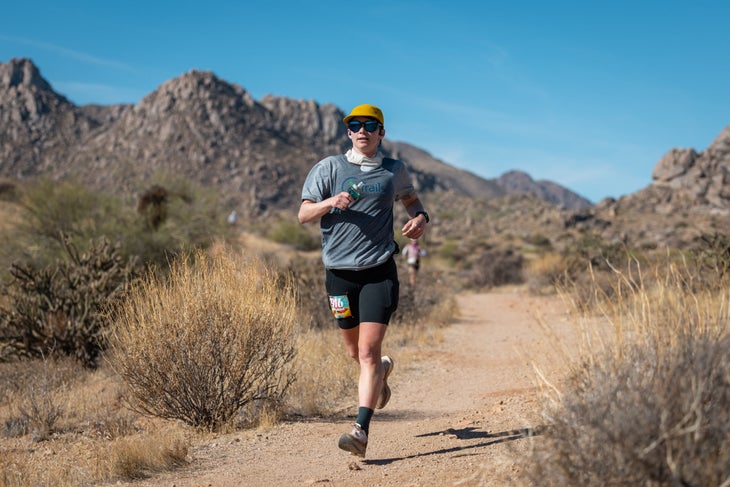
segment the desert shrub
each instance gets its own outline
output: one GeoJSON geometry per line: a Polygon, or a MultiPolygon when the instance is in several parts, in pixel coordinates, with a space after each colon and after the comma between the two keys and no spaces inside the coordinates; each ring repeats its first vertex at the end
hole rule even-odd
{"type": "Polygon", "coordinates": [[[463,260],[463,254],[460,250],[459,242],[450,239],[443,242],[438,249],[438,256],[452,266],[463,260]]]}
{"type": "Polygon", "coordinates": [[[231,234],[217,195],[212,189],[208,189],[181,178],[159,176],[153,179],[150,186],[142,190],[138,201],[131,204],[120,197],[108,193],[96,192],[76,182],[41,179],[28,184],[19,193],[18,204],[23,216],[12,232],[0,235],[0,263],[5,269],[13,262],[24,262],[39,268],[49,265],[65,254],[64,241],[69,241],[84,253],[90,242],[103,238],[119,245],[119,253],[127,259],[136,258],[146,264],[153,264],[163,268],[177,255],[195,248],[205,248],[216,240],[229,238],[231,234]]]}
{"type": "Polygon", "coordinates": [[[169,199],[167,190],[162,186],[154,184],[143,192],[138,201],[137,206],[137,211],[143,218],[144,223],[149,229],[157,230],[161,224],[167,220],[167,208],[169,199]]]}
{"type": "Polygon", "coordinates": [[[21,206],[31,215],[26,222],[25,232],[36,238],[55,242],[60,245],[62,241],[61,234],[66,239],[85,241],[103,234],[110,234],[114,224],[108,217],[121,214],[120,201],[107,193],[95,192],[78,183],[71,181],[55,181],[43,178],[28,186],[23,192],[20,199],[21,206]]]}
{"type": "Polygon", "coordinates": [[[554,292],[556,289],[556,285],[562,282],[568,270],[565,260],[560,254],[554,252],[550,252],[528,261],[525,271],[526,280],[528,288],[531,292],[539,293],[544,292],[554,292]]]}
{"type": "Polygon", "coordinates": [[[33,441],[44,441],[49,439],[54,430],[56,423],[61,416],[63,411],[54,394],[47,378],[41,382],[31,383],[28,388],[27,403],[21,407],[19,415],[5,422],[3,429],[16,434],[10,436],[22,436],[29,433],[33,434],[33,441]]]}
{"type": "Polygon", "coordinates": [[[533,246],[540,251],[545,251],[552,250],[553,246],[551,241],[549,237],[544,235],[540,233],[535,233],[530,235],[525,238],[526,243],[533,246]]]}
{"type": "Polygon", "coordinates": [[[17,197],[17,185],[14,181],[4,178],[0,178],[0,201],[14,201],[17,197]]]}
{"type": "Polygon", "coordinates": [[[271,225],[267,230],[266,235],[269,239],[279,243],[290,245],[299,250],[307,251],[316,250],[321,248],[321,241],[319,237],[308,232],[306,228],[294,221],[288,220],[280,220],[271,225]]]}
{"type": "Polygon", "coordinates": [[[110,337],[110,361],[131,392],[130,407],[137,412],[168,419],[176,419],[199,428],[217,430],[231,422],[243,408],[253,402],[280,402],[295,377],[291,364],[295,355],[296,319],[295,295],[291,282],[281,283],[281,277],[259,263],[234,257],[225,252],[210,256],[198,250],[192,258],[178,258],[173,262],[167,280],[151,275],[132,290],[128,299],[111,313],[114,325],[110,337]]]}
{"type": "Polygon", "coordinates": [[[298,257],[290,262],[286,270],[287,274],[292,276],[297,292],[298,317],[303,329],[327,329],[334,324],[334,318],[330,310],[325,288],[324,277],[324,269],[320,257],[310,258],[298,257]]]}
{"type": "Polygon", "coordinates": [[[87,253],[80,253],[76,247],[64,238],[65,259],[42,269],[37,269],[30,265],[13,264],[11,268],[13,280],[6,289],[6,304],[0,305],[0,360],[21,356],[26,357],[40,357],[58,354],[73,356],[87,367],[95,367],[100,353],[104,346],[104,332],[107,322],[103,312],[104,308],[122,298],[123,291],[135,275],[133,263],[125,262],[118,253],[118,248],[113,246],[105,238],[91,244],[87,253]]]}
{"type": "Polygon", "coordinates": [[[590,308],[596,306],[596,299],[615,299],[614,293],[617,273],[633,275],[641,272],[641,268],[644,264],[648,264],[648,255],[629,248],[621,243],[609,242],[594,234],[586,233],[566,247],[560,253],[566,270],[555,281],[555,285],[559,290],[568,289],[580,308],[590,308]]]}
{"type": "Polygon", "coordinates": [[[421,267],[415,288],[404,286],[404,280],[408,273],[404,268],[399,270],[401,285],[398,308],[392,318],[392,322],[398,324],[422,324],[426,321],[432,325],[448,322],[453,316],[453,309],[451,304],[454,300],[453,292],[449,285],[440,278],[439,273],[430,269],[421,267]]]}
{"type": "Polygon", "coordinates": [[[547,398],[544,417],[548,425],[526,466],[529,478],[539,485],[726,485],[730,476],[730,334],[727,327],[730,315],[727,305],[730,295],[727,290],[688,292],[686,282],[691,279],[669,262],[665,275],[655,277],[650,284],[621,275],[617,281],[613,307],[604,299],[604,313],[611,318],[612,329],[573,364],[567,382],[547,398]]]}
{"type": "Polygon", "coordinates": [[[522,255],[510,249],[499,249],[489,248],[482,252],[474,263],[467,279],[467,286],[478,289],[495,287],[510,284],[521,284],[524,280],[522,273],[523,263],[524,259],[522,255]]]}
{"type": "Polygon", "coordinates": [[[118,200],[107,194],[95,193],[78,184],[70,181],[56,182],[49,179],[41,179],[18,188],[17,207],[18,218],[13,230],[5,234],[0,234],[0,259],[3,273],[14,262],[27,263],[39,269],[52,264],[59,258],[64,258],[66,253],[65,245],[68,241],[84,252],[90,241],[106,236],[110,241],[115,242],[122,226],[116,222],[123,217],[124,209],[118,200]]]}
{"type": "Polygon", "coordinates": [[[709,282],[724,282],[730,275],[730,238],[723,234],[716,233],[712,234],[704,234],[696,238],[688,250],[689,258],[695,265],[697,270],[697,276],[704,279],[709,282]]]}
{"type": "Polygon", "coordinates": [[[151,185],[143,190],[137,202],[136,213],[128,218],[124,233],[119,237],[123,243],[123,250],[127,255],[138,256],[144,263],[153,264],[163,269],[177,256],[194,250],[207,248],[214,242],[220,240],[230,241],[232,234],[218,196],[213,189],[203,187],[189,180],[171,176],[159,175],[152,179],[151,185]]]}

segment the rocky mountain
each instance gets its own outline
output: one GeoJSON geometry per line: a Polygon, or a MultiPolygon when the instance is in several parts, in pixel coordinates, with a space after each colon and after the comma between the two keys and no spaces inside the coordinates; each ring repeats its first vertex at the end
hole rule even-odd
{"type": "Polygon", "coordinates": [[[0,162],[2,175],[19,178],[46,172],[53,169],[56,160],[68,157],[71,148],[78,145],[99,125],[92,109],[85,111],[75,106],[62,96],[54,92],[48,82],[42,78],[37,68],[29,60],[14,60],[7,64],[0,64],[0,162]]]}
{"type": "MultiPolygon", "coordinates": [[[[349,144],[341,119],[345,115],[334,105],[269,96],[256,101],[243,88],[220,79],[210,72],[192,71],[165,82],[135,105],[77,106],[55,92],[29,59],[13,59],[0,65],[0,176],[21,179],[37,175],[49,175],[55,178],[74,177],[98,189],[127,193],[140,192],[153,175],[163,172],[185,177],[218,189],[231,206],[239,207],[241,215],[260,216],[285,208],[298,206],[301,184],[312,165],[324,155],[343,151],[349,144]]],[[[503,183],[511,179],[488,180],[454,167],[407,143],[385,140],[383,150],[409,164],[419,192],[451,192],[469,197],[500,197],[514,192],[527,191],[565,208],[579,208],[588,202],[566,189],[545,180],[523,187],[503,183]]]]}

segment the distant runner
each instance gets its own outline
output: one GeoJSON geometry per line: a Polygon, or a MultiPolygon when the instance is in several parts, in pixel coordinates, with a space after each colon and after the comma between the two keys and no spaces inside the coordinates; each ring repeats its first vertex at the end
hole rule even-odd
{"type": "Polygon", "coordinates": [[[410,243],[403,249],[403,255],[407,262],[409,278],[409,283],[411,287],[415,286],[417,274],[420,268],[420,260],[423,255],[425,255],[425,250],[420,247],[417,239],[411,239],[410,243]]]}

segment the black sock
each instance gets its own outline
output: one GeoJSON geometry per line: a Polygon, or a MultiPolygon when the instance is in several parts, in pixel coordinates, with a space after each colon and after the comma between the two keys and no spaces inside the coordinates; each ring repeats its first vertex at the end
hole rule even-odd
{"type": "Polygon", "coordinates": [[[359,407],[357,419],[356,423],[359,424],[365,433],[368,434],[369,430],[369,424],[375,410],[365,407],[359,407]]]}

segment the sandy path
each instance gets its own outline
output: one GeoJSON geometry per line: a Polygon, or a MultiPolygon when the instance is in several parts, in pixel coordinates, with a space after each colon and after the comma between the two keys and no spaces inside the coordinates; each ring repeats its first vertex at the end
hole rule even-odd
{"type": "Polygon", "coordinates": [[[444,343],[437,348],[424,351],[422,362],[408,364],[398,360],[390,382],[394,394],[386,409],[377,412],[371,427],[367,458],[361,461],[336,448],[336,438],[350,427],[353,418],[343,416],[341,420],[283,424],[265,433],[248,431],[218,437],[192,451],[193,463],[186,469],[132,484],[136,486],[205,486],[376,485],[389,486],[476,485],[497,486],[513,484],[517,466],[513,458],[527,449],[533,440],[525,437],[525,429],[539,426],[537,392],[533,361],[551,371],[562,364],[549,353],[552,345],[535,318],[539,315],[559,334],[572,334],[563,305],[557,297],[534,297],[512,290],[463,296],[458,297],[461,315],[457,322],[446,330],[444,343]]]}

